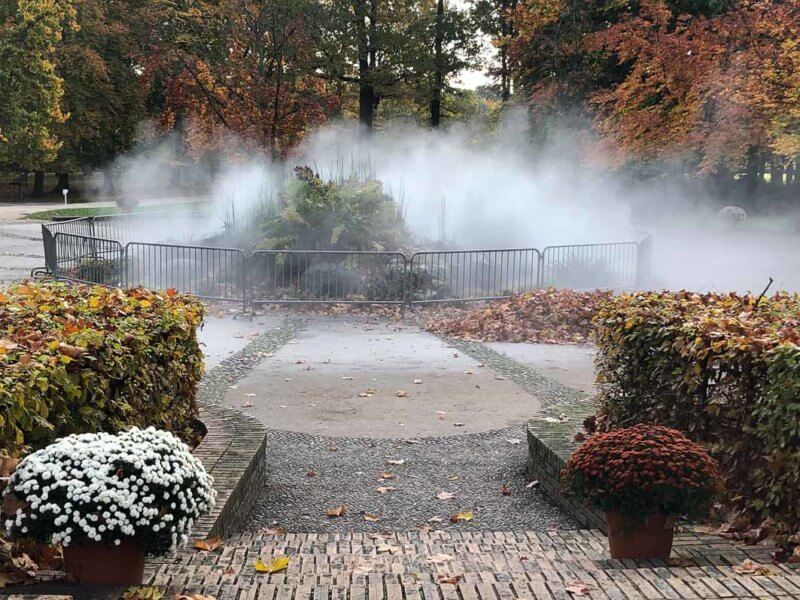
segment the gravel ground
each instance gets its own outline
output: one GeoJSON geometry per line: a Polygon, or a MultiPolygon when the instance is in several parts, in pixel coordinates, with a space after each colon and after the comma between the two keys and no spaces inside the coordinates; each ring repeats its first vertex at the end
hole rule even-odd
{"type": "Polygon", "coordinates": [[[509,530],[541,530],[551,528],[575,528],[576,524],[536,489],[528,489],[525,476],[526,444],[521,425],[488,433],[424,439],[412,444],[405,440],[373,440],[315,437],[304,434],[271,430],[267,436],[267,483],[250,516],[248,530],[255,531],[263,527],[279,527],[298,532],[327,532],[409,530],[428,524],[432,529],[509,530]],[[450,524],[449,516],[470,510],[475,514],[472,521],[450,524]],[[325,511],[346,505],[347,513],[340,517],[327,517],[325,511]],[[442,491],[456,494],[452,499],[440,500],[436,495],[442,491]],[[394,473],[394,479],[380,479],[384,472],[394,473]],[[402,465],[387,464],[387,460],[404,460],[402,465]],[[382,494],[377,491],[380,487],[396,489],[382,494]],[[377,522],[366,520],[365,515],[379,517],[377,522]],[[501,486],[507,486],[508,495],[501,494],[501,486]]]}

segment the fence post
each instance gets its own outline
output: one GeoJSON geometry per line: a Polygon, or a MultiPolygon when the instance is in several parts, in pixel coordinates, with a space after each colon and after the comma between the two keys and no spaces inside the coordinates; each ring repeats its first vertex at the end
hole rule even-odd
{"type": "Polygon", "coordinates": [[[252,283],[250,271],[250,266],[252,255],[247,256],[242,253],[243,259],[243,277],[244,279],[242,287],[243,291],[243,300],[242,298],[243,313],[247,311],[250,287],[252,283]]]}
{"type": "Polygon", "coordinates": [[[537,278],[536,289],[542,289],[543,285],[544,259],[547,248],[545,248],[544,251],[537,250],[537,278]]]}
{"type": "Polygon", "coordinates": [[[649,234],[637,243],[636,273],[635,282],[637,289],[642,289],[649,286],[652,274],[652,235],[649,234]]]}

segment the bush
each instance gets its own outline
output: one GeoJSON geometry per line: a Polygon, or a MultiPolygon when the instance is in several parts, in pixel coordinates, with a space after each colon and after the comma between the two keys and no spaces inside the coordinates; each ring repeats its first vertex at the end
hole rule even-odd
{"type": "Polygon", "coordinates": [[[10,536],[47,544],[76,545],[93,541],[116,545],[130,538],[146,554],[163,555],[186,541],[186,536],[196,519],[214,507],[213,480],[185,444],[169,432],[134,428],[129,431],[114,435],[103,433],[68,436],[25,457],[14,472],[4,495],[4,503],[19,505],[12,518],[6,521],[6,528],[10,536]]]}
{"type": "Polygon", "coordinates": [[[19,456],[29,450],[43,447],[56,438],[73,433],[104,431],[116,432],[134,426],[154,426],[187,436],[191,422],[196,412],[195,391],[203,370],[203,357],[194,332],[202,319],[203,307],[191,298],[170,292],[160,294],[137,288],[127,291],[102,287],[56,283],[34,284],[26,283],[11,288],[0,296],[0,455],[19,456]]]}
{"type": "Polygon", "coordinates": [[[706,513],[719,486],[720,476],[716,465],[706,451],[675,430],[653,425],[638,425],[633,427],[600,434],[589,439],[571,456],[562,475],[562,484],[566,492],[583,499],[605,511],[616,511],[634,520],[643,521],[654,515],[695,518],[706,513]]]}
{"type": "Polygon", "coordinates": [[[800,525],[800,354],[800,298],[784,294],[759,299],[751,295],[672,293],[632,293],[608,299],[601,307],[595,321],[599,351],[597,362],[601,405],[599,418],[603,428],[624,427],[643,422],[654,422],[679,429],[708,447],[721,466],[728,487],[750,511],[754,521],[770,517],[782,523],[784,528],[795,529],[800,525]]]}

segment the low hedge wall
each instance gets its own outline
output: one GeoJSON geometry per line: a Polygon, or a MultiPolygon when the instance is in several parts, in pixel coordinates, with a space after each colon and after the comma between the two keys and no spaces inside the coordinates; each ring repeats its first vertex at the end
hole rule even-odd
{"type": "Polygon", "coordinates": [[[203,358],[196,336],[196,328],[202,321],[203,307],[192,298],[170,292],[161,294],[142,289],[123,290],[58,283],[24,283],[0,292],[0,455],[15,456],[46,445],[54,439],[71,433],[120,430],[135,426],[154,426],[187,436],[197,408],[195,402],[196,386],[203,374],[203,358]]]}
{"type": "Polygon", "coordinates": [[[603,303],[596,318],[596,339],[600,350],[597,358],[601,428],[608,429],[646,422],[670,426],[686,432],[692,439],[704,443],[720,462],[730,496],[749,511],[751,519],[775,518],[786,532],[800,528],[800,328],[800,297],[783,293],[770,298],[736,294],[638,293],[617,296],[603,303]]]}

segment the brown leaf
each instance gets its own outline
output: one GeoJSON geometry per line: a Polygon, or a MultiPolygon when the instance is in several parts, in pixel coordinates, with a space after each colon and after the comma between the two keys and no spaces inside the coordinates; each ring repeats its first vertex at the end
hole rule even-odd
{"type": "Polygon", "coordinates": [[[565,590],[574,596],[585,596],[591,594],[591,589],[585,581],[579,580],[568,582],[565,585],[565,590]]]}
{"type": "Polygon", "coordinates": [[[465,577],[459,574],[451,577],[443,576],[445,575],[439,577],[438,582],[440,584],[450,584],[455,585],[465,577]]]}
{"type": "Polygon", "coordinates": [[[204,540],[200,539],[194,539],[194,548],[205,551],[209,552],[213,552],[214,550],[223,546],[222,540],[219,536],[215,538],[208,538],[204,540]]]}
{"type": "Polygon", "coordinates": [[[305,475],[307,477],[314,477],[317,475],[316,471],[312,468],[308,470],[305,475]]]}
{"type": "Polygon", "coordinates": [[[325,514],[329,517],[340,517],[346,514],[347,510],[345,505],[341,505],[332,509],[328,509],[325,514]]]}
{"type": "Polygon", "coordinates": [[[749,559],[745,559],[739,566],[734,566],[732,570],[738,574],[743,575],[755,575],[768,576],[774,574],[773,570],[768,567],[755,562],[749,559]]]}
{"type": "Polygon", "coordinates": [[[376,491],[381,494],[385,494],[395,490],[397,488],[393,487],[380,487],[376,488],[376,491]]]}
{"type": "Polygon", "coordinates": [[[457,523],[469,521],[473,520],[474,516],[473,511],[464,511],[458,513],[454,515],[451,515],[449,519],[451,523],[457,523]]]}
{"type": "Polygon", "coordinates": [[[82,356],[88,351],[84,348],[63,343],[60,343],[58,347],[61,353],[71,358],[78,358],[82,356]]]}
{"type": "Polygon", "coordinates": [[[511,494],[511,490],[510,489],[507,485],[504,484],[500,486],[500,494],[506,496],[511,494]]]}
{"type": "Polygon", "coordinates": [[[407,392],[403,390],[399,390],[395,392],[395,396],[397,397],[404,398],[408,396],[407,392]]]}
{"type": "Polygon", "coordinates": [[[376,522],[380,521],[380,517],[373,515],[364,513],[364,520],[370,522],[376,522]]]}

